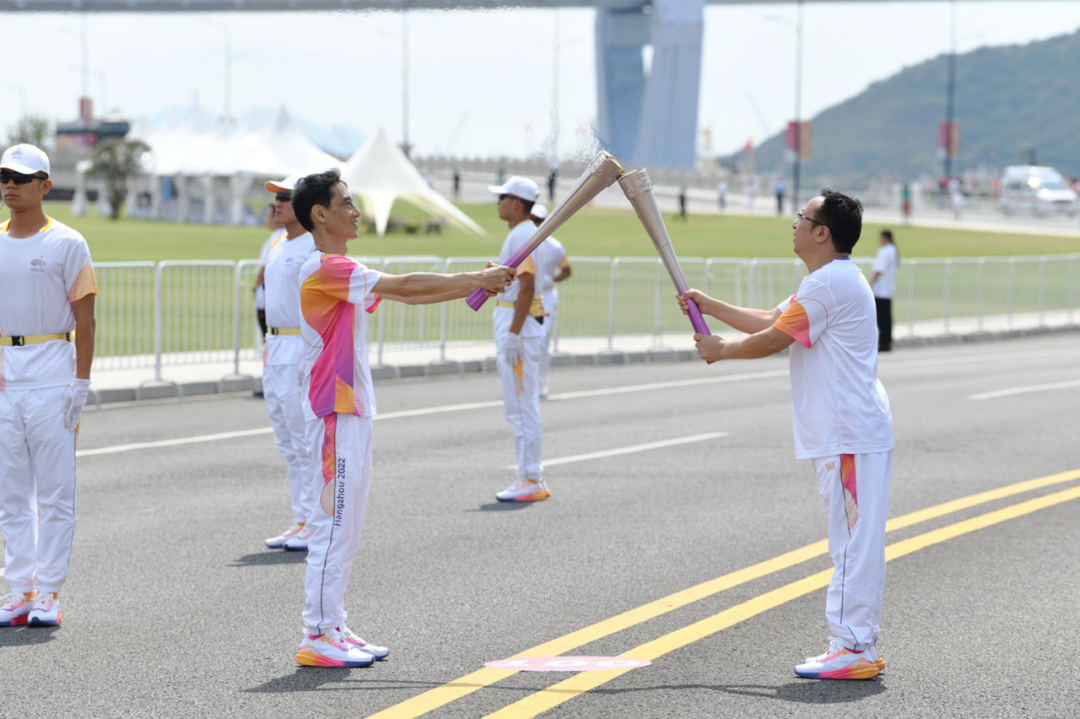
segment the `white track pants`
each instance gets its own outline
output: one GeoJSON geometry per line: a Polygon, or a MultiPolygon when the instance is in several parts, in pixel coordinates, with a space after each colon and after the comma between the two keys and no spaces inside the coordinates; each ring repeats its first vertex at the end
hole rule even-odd
{"type": "Polygon", "coordinates": [[[551,347],[552,339],[558,325],[558,311],[559,299],[558,288],[542,292],[544,308],[548,314],[543,325],[545,335],[541,354],[538,385],[543,388],[548,386],[551,363],[551,347]]]}
{"type": "Polygon", "coordinates": [[[373,419],[339,413],[307,423],[309,451],[321,470],[311,474],[317,498],[307,525],[315,531],[308,544],[303,623],[310,634],[321,634],[345,622],[344,598],[363,527],[371,475],[373,419]]]}
{"type": "Polygon", "coordinates": [[[503,391],[505,415],[512,427],[517,457],[516,476],[534,479],[543,477],[542,456],[542,428],[540,416],[538,380],[540,356],[544,337],[522,337],[521,362],[518,369],[508,367],[501,356],[496,360],[503,391]]]}
{"type": "Polygon", "coordinates": [[[263,367],[263,388],[267,409],[272,425],[275,441],[287,464],[292,508],[296,522],[305,523],[313,506],[313,485],[308,479],[315,470],[309,456],[301,398],[297,365],[269,365],[263,367]]]}
{"type": "Polygon", "coordinates": [[[818,477],[819,491],[829,516],[829,551],[834,564],[834,571],[827,595],[826,613],[830,631],[850,649],[861,651],[866,649],[878,638],[886,573],[885,548],[885,529],[890,488],[893,452],[834,456],[813,460],[818,477]]]}
{"type": "Polygon", "coordinates": [[[33,591],[58,592],[66,579],[75,525],[75,431],[65,428],[63,414],[66,386],[38,389],[0,391],[0,527],[5,541],[5,577],[15,594],[33,591]]]}

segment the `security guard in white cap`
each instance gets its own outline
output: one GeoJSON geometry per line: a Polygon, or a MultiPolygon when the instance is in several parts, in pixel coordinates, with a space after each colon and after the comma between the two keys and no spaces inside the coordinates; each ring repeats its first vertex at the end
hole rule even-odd
{"type": "MultiPolygon", "coordinates": [[[[538,273],[543,264],[543,244],[518,266],[515,280],[499,299],[493,317],[493,328],[497,351],[497,366],[502,384],[506,416],[513,429],[517,458],[517,479],[510,487],[496,495],[498,501],[511,502],[541,501],[551,495],[544,480],[542,462],[542,430],[539,408],[539,372],[542,347],[545,337],[543,326],[544,312],[538,273]]],[[[498,196],[498,216],[509,224],[510,230],[500,253],[500,264],[504,265],[532,237],[536,228],[529,218],[530,212],[539,195],[538,184],[527,178],[512,176],[502,185],[488,188],[498,196]]]]}
{"type": "Polygon", "coordinates": [[[292,193],[301,175],[266,183],[266,190],[275,193],[275,216],[285,232],[271,243],[262,272],[265,289],[267,332],[264,350],[263,391],[277,446],[286,460],[294,521],[292,526],[280,535],[264,540],[267,547],[306,552],[312,532],[306,524],[314,502],[312,483],[307,479],[316,470],[307,450],[305,423],[300,394],[299,365],[304,353],[304,344],[300,334],[300,268],[315,249],[314,240],[296,218],[292,205],[292,193]]]}
{"type": "Polygon", "coordinates": [[[62,620],[58,593],[67,576],[75,525],[75,449],[79,419],[89,391],[95,336],[94,303],[98,288],[88,246],[81,234],[44,214],[43,199],[51,188],[49,159],[43,151],[29,144],[10,146],[0,159],[0,191],[12,217],[0,227],[0,526],[5,542],[5,575],[13,594],[0,601],[0,626],[59,626],[62,620]]]}

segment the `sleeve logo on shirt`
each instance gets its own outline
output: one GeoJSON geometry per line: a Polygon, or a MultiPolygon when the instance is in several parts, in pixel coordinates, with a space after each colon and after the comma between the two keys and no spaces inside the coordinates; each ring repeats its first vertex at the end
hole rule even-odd
{"type": "Polygon", "coordinates": [[[47,263],[43,258],[35,258],[30,261],[31,268],[30,269],[31,272],[40,272],[44,274],[47,263]]]}

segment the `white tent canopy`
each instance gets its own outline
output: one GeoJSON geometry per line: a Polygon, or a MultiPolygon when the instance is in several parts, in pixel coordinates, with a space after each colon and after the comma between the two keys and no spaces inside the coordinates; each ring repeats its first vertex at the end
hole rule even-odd
{"type": "Polygon", "coordinates": [[[343,178],[349,186],[351,192],[359,197],[366,213],[374,216],[378,236],[384,235],[394,201],[400,198],[435,216],[442,216],[459,228],[483,236],[487,234],[481,227],[440,194],[431,188],[405,155],[387,136],[381,127],[347,162],[343,171],[343,178]]]}

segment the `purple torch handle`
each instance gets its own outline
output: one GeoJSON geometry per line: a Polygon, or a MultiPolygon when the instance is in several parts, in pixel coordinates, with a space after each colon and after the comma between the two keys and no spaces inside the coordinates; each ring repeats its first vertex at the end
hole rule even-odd
{"type": "Polygon", "coordinates": [[[687,302],[687,307],[691,323],[695,333],[706,335],[712,335],[699,309],[694,300],[690,299],[687,302]]]}
{"type": "MultiPolygon", "coordinates": [[[[516,268],[537,248],[530,242],[520,248],[508,261],[505,266],[517,269],[516,268]]],[[[488,298],[486,293],[482,288],[477,288],[467,297],[466,302],[474,311],[478,311],[484,305],[488,298]]]]}

